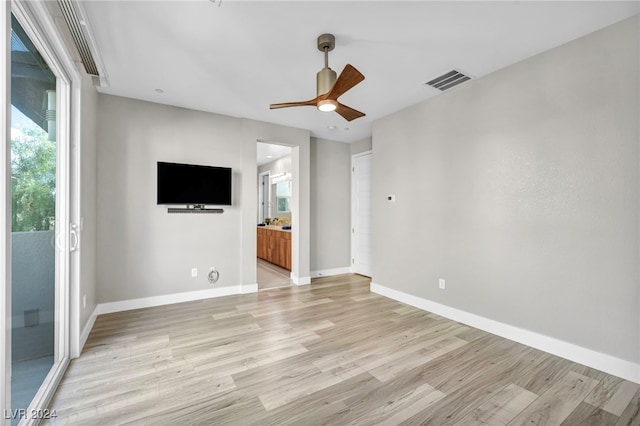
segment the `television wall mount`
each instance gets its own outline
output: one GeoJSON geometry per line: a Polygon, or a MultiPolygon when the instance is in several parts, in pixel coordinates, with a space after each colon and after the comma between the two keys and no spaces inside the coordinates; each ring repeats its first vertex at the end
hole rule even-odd
{"type": "Polygon", "coordinates": [[[225,211],[220,208],[207,208],[202,204],[196,204],[192,205],[188,205],[183,208],[168,208],[168,213],[192,213],[213,214],[221,214],[225,211]]]}

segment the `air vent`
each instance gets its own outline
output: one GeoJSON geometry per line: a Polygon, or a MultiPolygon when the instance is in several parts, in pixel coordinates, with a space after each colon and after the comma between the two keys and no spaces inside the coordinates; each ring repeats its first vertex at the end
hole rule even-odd
{"type": "Polygon", "coordinates": [[[72,1],[68,0],[57,0],[78,51],[85,69],[88,74],[98,76],[99,74],[97,67],[86,39],[81,26],[80,21],[73,6],[72,1]]]}
{"type": "Polygon", "coordinates": [[[456,70],[452,70],[424,84],[435,88],[441,91],[444,91],[460,84],[472,78],[456,70]]]}

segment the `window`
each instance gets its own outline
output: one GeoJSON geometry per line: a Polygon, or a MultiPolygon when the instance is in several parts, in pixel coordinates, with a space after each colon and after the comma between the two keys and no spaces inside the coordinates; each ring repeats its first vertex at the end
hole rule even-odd
{"type": "Polygon", "coordinates": [[[291,181],[284,181],[276,183],[276,204],[278,213],[290,212],[291,185],[291,181]]]}

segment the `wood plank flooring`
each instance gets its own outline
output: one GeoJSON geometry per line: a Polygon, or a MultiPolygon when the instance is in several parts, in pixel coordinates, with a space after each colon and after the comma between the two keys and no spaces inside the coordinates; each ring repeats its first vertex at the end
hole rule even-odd
{"type": "Polygon", "coordinates": [[[50,406],[59,416],[46,424],[67,425],[369,425],[640,425],[640,389],[636,384],[414,308],[369,292],[369,279],[355,275],[315,279],[310,286],[269,289],[257,293],[205,300],[99,316],[81,356],[72,362],[50,406]]]}
{"type": "Polygon", "coordinates": [[[257,277],[258,289],[261,290],[280,287],[291,286],[293,283],[290,277],[290,271],[268,262],[261,259],[257,259],[257,277]]]}

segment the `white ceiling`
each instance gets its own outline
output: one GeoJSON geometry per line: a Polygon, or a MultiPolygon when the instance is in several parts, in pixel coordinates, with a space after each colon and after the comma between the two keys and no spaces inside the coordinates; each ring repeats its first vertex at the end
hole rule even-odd
{"type": "Polygon", "coordinates": [[[291,147],[287,146],[265,143],[257,142],[257,165],[260,166],[275,160],[286,156],[291,155],[291,147]]]}
{"type": "Polygon", "coordinates": [[[477,78],[638,13],[639,2],[585,1],[553,2],[549,1],[447,2],[425,1],[253,1],[223,0],[219,8],[219,1],[112,1],[83,1],[88,19],[87,26],[93,33],[108,76],[109,86],[100,88],[100,92],[228,115],[248,118],[308,129],[317,137],[350,142],[370,136],[372,121],[441,93],[423,83],[454,68],[477,78]],[[336,36],[336,48],[329,55],[329,66],[339,73],[348,62],[362,72],[367,78],[340,98],[340,102],[366,113],[365,117],[348,122],[335,113],[324,113],[310,107],[269,110],[270,103],[306,100],[315,97],[315,74],[323,67],[323,56],[316,46],[317,35],[329,32],[336,36]]]}

